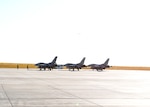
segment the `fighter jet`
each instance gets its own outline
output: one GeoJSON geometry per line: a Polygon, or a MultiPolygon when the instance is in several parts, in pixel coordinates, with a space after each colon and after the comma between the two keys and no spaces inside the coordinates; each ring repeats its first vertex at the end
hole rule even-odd
{"type": "Polygon", "coordinates": [[[45,63],[41,62],[34,65],[37,66],[39,69],[40,67],[40,70],[44,69],[45,71],[47,67],[49,70],[50,70],[54,68],[54,67],[58,65],[56,64],[57,56],[52,60],[53,61],[49,63],[45,63]]]}
{"type": "Polygon", "coordinates": [[[109,58],[102,64],[93,64],[87,65],[91,67],[91,69],[96,69],[97,71],[101,70],[102,72],[102,70],[110,67],[108,64],[109,60],[109,58]]]}
{"type": "Polygon", "coordinates": [[[85,58],[85,56],[81,61],[81,62],[76,64],[68,63],[63,66],[66,66],[69,70],[72,69],[73,69],[74,72],[74,69],[78,69],[76,70],[80,71],[78,70],[85,66],[84,64],[85,58]]]}

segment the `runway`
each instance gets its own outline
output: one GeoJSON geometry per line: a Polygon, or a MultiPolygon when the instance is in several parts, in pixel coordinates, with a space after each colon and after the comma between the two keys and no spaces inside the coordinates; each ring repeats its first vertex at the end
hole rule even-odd
{"type": "Polygon", "coordinates": [[[0,69],[0,107],[150,107],[150,71],[122,70],[107,70],[100,72],[89,70],[72,71],[64,70],[42,71],[37,70],[39,69],[28,69],[30,70],[24,69],[0,69]]]}

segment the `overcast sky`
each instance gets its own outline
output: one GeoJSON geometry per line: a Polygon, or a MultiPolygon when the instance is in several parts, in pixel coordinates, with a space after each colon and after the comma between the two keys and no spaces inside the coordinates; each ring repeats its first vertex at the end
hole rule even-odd
{"type": "Polygon", "coordinates": [[[11,62],[30,63],[45,62],[49,62],[56,56],[58,56],[57,63],[62,64],[70,62],[75,63],[79,62],[83,57],[86,57],[85,64],[98,63],[102,63],[108,58],[110,58],[110,65],[146,66],[150,66],[150,1],[148,0],[0,0],[0,62],[11,62]]]}

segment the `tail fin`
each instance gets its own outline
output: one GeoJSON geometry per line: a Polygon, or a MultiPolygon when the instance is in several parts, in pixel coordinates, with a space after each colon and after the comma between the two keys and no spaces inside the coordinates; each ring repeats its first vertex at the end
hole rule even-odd
{"type": "Polygon", "coordinates": [[[109,57],[104,63],[104,65],[106,65],[107,66],[109,62],[109,57]]]}
{"type": "Polygon", "coordinates": [[[85,57],[84,57],[79,64],[82,65],[84,65],[85,57]]]}
{"type": "Polygon", "coordinates": [[[54,63],[56,62],[57,58],[57,56],[56,56],[51,63],[55,64],[54,63]]]}

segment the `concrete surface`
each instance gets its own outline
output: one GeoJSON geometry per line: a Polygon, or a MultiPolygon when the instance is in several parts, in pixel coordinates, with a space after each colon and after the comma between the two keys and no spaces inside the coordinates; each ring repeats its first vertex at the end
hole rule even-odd
{"type": "Polygon", "coordinates": [[[135,71],[109,70],[101,72],[94,71],[90,70],[88,71],[84,70],[71,72],[66,70],[41,71],[35,69],[25,70],[27,69],[0,69],[0,107],[150,107],[150,71],[135,71]]]}

